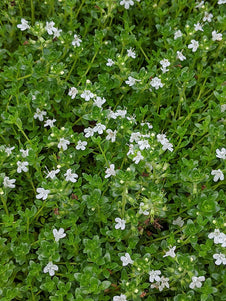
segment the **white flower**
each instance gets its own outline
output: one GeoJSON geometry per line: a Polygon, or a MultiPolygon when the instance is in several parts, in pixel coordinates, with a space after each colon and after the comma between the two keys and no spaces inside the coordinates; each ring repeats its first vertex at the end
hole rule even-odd
{"type": "Polygon", "coordinates": [[[147,125],[149,129],[152,129],[154,127],[148,122],[141,122],[141,126],[143,126],[147,125]]]}
{"type": "Polygon", "coordinates": [[[140,132],[133,132],[130,137],[130,143],[134,142],[134,140],[137,144],[139,140],[140,141],[141,136],[142,136],[140,132]]]}
{"type": "Polygon", "coordinates": [[[54,229],[53,230],[53,234],[56,242],[60,241],[58,240],[65,237],[66,235],[66,233],[64,233],[64,229],[62,228],[58,229],[60,230],[54,229]]]}
{"type": "Polygon", "coordinates": [[[221,4],[226,4],[226,0],[218,0],[218,4],[220,5],[221,4]]]}
{"type": "Polygon", "coordinates": [[[170,64],[170,63],[168,59],[164,59],[160,61],[161,66],[162,65],[161,69],[164,74],[166,72],[170,70],[166,68],[171,65],[170,64]]]}
{"type": "Polygon", "coordinates": [[[58,170],[53,170],[49,172],[48,173],[46,177],[46,178],[50,178],[53,179],[57,176],[55,175],[60,172],[60,169],[56,169],[58,170]]]}
{"type": "Polygon", "coordinates": [[[178,217],[175,221],[174,219],[172,223],[174,224],[172,225],[178,225],[179,227],[183,227],[184,223],[184,222],[181,217],[178,217]]]}
{"type": "Polygon", "coordinates": [[[79,36],[75,34],[74,36],[74,40],[72,41],[72,45],[75,46],[79,47],[82,41],[79,37],[79,36]]]}
{"type": "Polygon", "coordinates": [[[132,86],[137,82],[135,81],[140,81],[142,80],[138,80],[130,76],[129,76],[127,81],[125,81],[126,84],[130,86],[132,86]]]}
{"type": "Polygon", "coordinates": [[[199,42],[193,39],[191,40],[191,44],[188,45],[188,48],[193,50],[192,51],[192,52],[196,52],[196,50],[197,50],[199,46],[199,42]]]}
{"type": "Polygon", "coordinates": [[[55,271],[58,271],[58,267],[59,266],[55,265],[50,261],[44,269],[43,272],[45,273],[49,273],[50,277],[51,276],[55,275],[55,271]]]}
{"type": "Polygon", "coordinates": [[[17,172],[20,173],[23,171],[26,172],[28,171],[28,168],[26,166],[30,165],[29,164],[27,161],[21,162],[22,161],[17,161],[17,172]]]}
{"type": "Polygon", "coordinates": [[[195,31],[199,31],[197,30],[203,31],[203,29],[200,23],[199,22],[196,24],[194,24],[194,27],[195,31]]]}
{"type": "Polygon", "coordinates": [[[140,150],[149,149],[150,147],[150,146],[147,140],[142,140],[138,141],[138,143],[140,150]]]}
{"type": "Polygon", "coordinates": [[[50,192],[50,190],[46,190],[43,188],[38,188],[36,189],[38,194],[36,196],[37,199],[43,199],[43,200],[47,199],[48,195],[50,192]]]}
{"type": "Polygon", "coordinates": [[[113,131],[111,129],[107,129],[106,131],[108,135],[106,137],[107,140],[111,140],[111,142],[115,142],[116,138],[117,130],[113,131]]]}
{"type": "Polygon", "coordinates": [[[166,254],[162,257],[165,257],[169,256],[173,258],[176,256],[175,252],[174,252],[176,248],[176,246],[173,247],[169,249],[170,250],[166,252],[166,254]]]}
{"type": "Polygon", "coordinates": [[[222,159],[224,159],[225,161],[226,157],[226,149],[224,148],[223,147],[220,151],[220,149],[216,149],[216,157],[222,159]]]}
{"type": "Polygon", "coordinates": [[[198,277],[194,276],[193,278],[192,276],[192,281],[189,286],[191,289],[194,289],[195,287],[200,288],[202,285],[202,283],[200,282],[205,281],[205,277],[203,276],[198,277]]]}
{"type": "Polygon", "coordinates": [[[207,22],[211,22],[211,20],[213,16],[210,12],[210,14],[207,12],[205,12],[205,14],[203,18],[204,23],[206,20],[207,22]]]}
{"type": "Polygon", "coordinates": [[[164,144],[168,142],[168,139],[167,139],[165,134],[158,134],[157,137],[157,141],[161,143],[162,144],[164,144]]]}
{"type": "Polygon", "coordinates": [[[222,104],[221,107],[221,112],[225,112],[226,110],[226,104],[222,104]]]}
{"type": "Polygon", "coordinates": [[[29,24],[28,26],[28,21],[26,21],[23,17],[21,20],[21,24],[19,24],[18,23],[17,28],[21,29],[21,31],[23,31],[30,28],[29,24]]]}
{"type": "Polygon", "coordinates": [[[11,154],[13,149],[15,149],[15,147],[5,147],[5,149],[4,149],[8,156],[11,154]]]}
{"type": "Polygon", "coordinates": [[[84,141],[79,140],[76,146],[77,151],[78,150],[82,149],[80,150],[85,150],[86,148],[87,143],[88,142],[84,141]]]}
{"type": "Polygon", "coordinates": [[[45,28],[47,31],[49,35],[53,35],[55,30],[57,29],[53,26],[56,24],[52,21],[50,22],[46,22],[46,27],[45,28]]]}
{"type": "Polygon", "coordinates": [[[125,118],[126,113],[127,115],[127,110],[122,110],[118,109],[118,111],[117,109],[115,113],[117,118],[118,117],[120,116],[121,118],[125,118]]]}
{"type": "Polygon", "coordinates": [[[67,150],[68,147],[66,146],[70,144],[70,141],[63,138],[60,138],[60,143],[59,141],[58,146],[59,150],[62,146],[63,150],[67,150]]]}
{"type": "Polygon", "coordinates": [[[222,243],[225,235],[224,233],[221,233],[219,229],[215,229],[214,232],[209,233],[208,238],[211,239],[213,238],[214,239],[214,243],[217,244],[222,243]]]}
{"type": "Polygon", "coordinates": [[[111,176],[115,176],[116,174],[115,170],[113,169],[115,169],[115,165],[114,164],[110,164],[110,167],[106,169],[105,174],[106,172],[105,178],[107,178],[111,176]]]}
{"type": "Polygon", "coordinates": [[[133,6],[134,5],[134,1],[132,0],[122,0],[121,2],[120,0],[120,5],[124,5],[125,9],[129,9],[130,5],[133,6]]]}
{"type": "Polygon", "coordinates": [[[221,41],[222,39],[222,34],[221,33],[217,33],[217,32],[215,29],[212,33],[212,40],[215,41],[221,41]]]}
{"type": "Polygon", "coordinates": [[[219,254],[215,254],[214,253],[213,258],[216,259],[215,263],[216,265],[220,265],[222,262],[224,266],[225,264],[226,266],[226,259],[224,254],[220,253],[219,254]]]}
{"type": "Polygon", "coordinates": [[[116,113],[111,110],[108,110],[109,114],[108,112],[108,119],[113,118],[111,119],[116,119],[118,117],[116,113]]]}
{"type": "Polygon", "coordinates": [[[168,139],[167,139],[165,134],[158,134],[157,137],[157,141],[161,143],[163,147],[162,146],[162,150],[164,150],[164,151],[168,149],[169,150],[172,152],[173,151],[173,147],[172,143],[170,143],[168,139]]]}
{"type": "Polygon", "coordinates": [[[54,125],[54,121],[55,123],[56,119],[50,120],[52,119],[47,119],[44,124],[44,127],[50,126],[51,129],[54,125]]]}
{"type": "Polygon", "coordinates": [[[94,97],[94,95],[91,91],[87,90],[83,91],[83,93],[81,95],[82,98],[86,100],[84,101],[89,101],[90,99],[94,97]]]}
{"type": "Polygon", "coordinates": [[[123,266],[127,266],[129,264],[133,264],[134,261],[132,260],[129,254],[130,253],[125,253],[125,256],[121,256],[120,258],[123,264],[123,266]]]}
{"type": "Polygon", "coordinates": [[[224,180],[224,175],[220,169],[216,170],[212,170],[211,172],[211,175],[214,175],[214,177],[213,181],[216,182],[220,179],[220,180],[224,180]]]}
{"type": "Polygon", "coordinates": [[[173,150],[173,144],[168,142],[164,142],[166,143],[162,144],[163,148],[162,146],[162,150],[164,150],[164,151],[168,149],[168,150],[172,152],[173,150]]]}
{"type": "Polygon", "coordinates": [[[170,64],[170,63],[168,59],[164,59],[160,61],[160,64],[163,65],[161,66],[165,68],[171,65],[170,64]]]}
{"type": "Polygon", "coordinates": [[[4,177],[3,184],[5,188],[15,188],[15,186],[16,185],[12,184],[16,182],[16,179],[9,179],[9,177],[4,177]]]}
{"type": "Polygon", "coordinates": [[[221,237],[219,242],[221,245],[221,246],[225,248],[226,246],[226,235],[223,233],[221,233],[221,237]]]}
{"type": "Polygon", "coordinates": [[[72,86],[69,90],[68,95],[71,96],[71,99],[74,99],[76,96],[78,92],[77,88],[73,87],[72,86]]]}
{"type": "Polygon", "coordinates": [[[93,128],[89,127],[84,129],[85,137],[88,138],[94,135],[94,131],[93,128]]]}
{"type": "Polygon", "coordinates": [[[136,52],[135,54],[134,49],[131,48],[127,50],[127,53],[128,57],[131,57],[135,59],[136,57],[136,52]]]}
{"type": "Polygon", "coordinates": [[[183,34],[182,33],[180,30],[176,30],[178,31],[175,31],[174,36],[174,40],[175,40],[180,37],[182,37],[183,34]]]}
{"type": "Polygon", "coordinates": [[[134,154],[134,146],[135,145],[131,144],[129,146],[129,151],[127,152],[127,156],[131,155],[129,154],[134,154]]]}
{"type": "Polygon", "coordinates": [[[65,180],[67,181],[71,181],[73,183],[77,182],[78,175],[76,173],[72,173],[71,170],[72,169],[68,169],[64,175],[66,178],[65,180]]]}
{"type": "Polygon", "coordinates": [[[115,229],[119,229],[124,230],[125,228],[125,220],[120,218],[115,218],[115,222],[118,224],[115,225],[115,229]]]}
{"type": "Polygon", "coordinates": [[[24,149],[20,149],[21,154],[22,152],[22,157],[24,158],[28,156],[29,154],[29,149],[23,150],[24,149]]]}
{"type": "Polygon", "coordinates": [[[95,127],[93,129],[94,132],[99,132],[97,133],[101,134],[104,132],[102,131],[106,129],[106,126],[100,123],[97,123],[95,127]]]}
{"type": "Polygon", "coordinates": [[[163,275],[160,279],[159,291],[162,291],[165,287],[169,288],[169,284],[168,281],[169,283],[169,278],[165,278],[163,275]]]}
{"type": "Polygon", "coordinates": [[[152,79],[150,83],[151,86],[158,90],[160,88],[158,87],[163,87],[164,84],[161,83],[161,79],[157,77],[156,77],[152,79]]]}
{"type": "Polygon", "coordinates": [[[161,278],[158,276],[161,275],[161,271],[159,270],[153,270],[149,272],[149,281],[152,282],[156,281],[160,281],[161,278]]]}
{"type": "Polygon", "coordinates": [[[122,294],[119,296],[115,296],[113,297],[113,301],[127,301],[126,296],[122,294]]]}
{"type": "Polygon", "coordinates": [[[111,59],[109,57],[107,62],[106,65],[111,67],[111,66],[115,64],[115,62],[111,59]]]}
{"type": "Polygon", "coordinates": [[[144,210],[141,208],[146,205],[142,202],[140,204],[139,210],[139,214],[148,215],[149,215],[149,213],[146,209],[144,210]]]}
{"type": "Polygon", "coordinates": [[[38,119],[37,118],[41,121],[45,120],[44,119],[43,116],[45,116],[47,114],[46,111],[42,111],[38,108],[37,107],[36,112],[34,115],[34,119],[38,119]]]}
{"type": "Polygon", "coordinates": [[[179,59],[181,61],[186,60],[186,57],[181,53],[183,52],[177,51],[177,59],[179,59]]]}
{"type": "Polygon", "coordinates": [[[151,284],[151,288],[155,288],[160,290],[158,291],[162,291],[165,287],[169,288],[169,285],[168,281],[169,283],[169,278],[166,278],[163,276],[159,278],[159,281],[155,282],[157,283],[151,284]]]}
{"type": "Polygon", "coordinates": [[[202,2],[198,2],[194,3],[196,4],[195,8],[200,8],[204,5],[204,1],[200,1],[202,2]]]}
{"type": "Polygon", "coordinates": [[[95,105],[100,108],[102,108],[102,106],[106,101],[106,99],[104,98],[102,98],[98,96],[94,99],[94,105],[95,105]]]}
{"type": "Polygon", "coordinates": [[[53,28],[53,34],[54,32],[53,39],[54,39],[59,37],[61,32],[62,32],[62,30],[57,28],[53,28]]]}
{"type": "Polygon", "coordinates": [[[141,160],[145,158],[142,156],[140,151],[138,151],[137,154],[133,159],[133,162],[134,160],[135,164],[138,164],[140,161],[141,160]]]}

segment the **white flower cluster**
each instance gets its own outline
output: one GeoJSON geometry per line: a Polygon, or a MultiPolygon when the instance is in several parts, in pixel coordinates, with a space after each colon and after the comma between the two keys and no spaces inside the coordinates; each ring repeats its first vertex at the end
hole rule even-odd
{"type": "Polygon", "coordinates": [[[127,114],[127,110],[123,110],[119,109],[114,112],[110,109],[109,108],[108,119],[112,118],[113,119],[117,119],[118,117],[125,118],[126,114],[127,114]]]}
{"type": "Polygon", "coordinates": [[[210,239],[214,239],[214,243],[217,244],[221,244],[222,247],[226,247],[226,234],[225,234],[218,229],[215,229],[214,232],[209,233],[208,238],[210,239]]]}
{"type": "MultiPolygon", "coordinates": [[[[59,269],[57,265],[53,264],[51,260],[44,268],[43,271],[45,273],[49,273],[50,276],[54,276],[55,275],[55,271],[59,271],[57,270],[59,269]]],[[[54,229],[52,230],[55,241],[55,242],[59,242],[58,241],[66,236],[66,233],[64,233],[64,229],[62,228],[58,229],[60,230],[54,229]]]]}
{"type": "MultiPolygon", "coordinates": [[[[37,107],[36,112],[34,115],[34,119],[39,119],[37,120],[42,121],[44,120],[44,116],[48,115],[47,114],[47,112],[46,111],[42,111],[38,108],[37,107]]],[[[52,128],[54,125],[54,121],[55,123],[56,119],[50,120],[52,119],[47,119],[46,121],[45,119],[44,127],[50,126],[52,128]]]]}
{"type": "Polygon", "coordinates": [[[162,150],[164,150],[164,151],[168,149],[168,150],[172,152],[173,150],[173,144],[169,142],[169,140],[167,139],[165,134],[158,134],[157,137],[157,141],[161,143],[162,145],[162,150]]]}
{"type": "Polygon", "coordinates": [[[149,280],[152,284],[151,283],[151,288],[155,288],[160,290],[158,291],[162,291],[165,287],[169,288],[169,278],[167,278],[163,276],[160,277],[161,273],[161,271],[159,270],[153,270],[149,272],[149,280]],[[152,282],[156,281],[156,283],[154,283],[152,282]]]}
{"type": "Polygon", "coordinates": [[[54,28],[55,22],[51,21],[50,22],[46,22],[46,24],[45,28],[47,32],[49,35],[53,35],[53,39],[59,37],[61,32],[62,32],[62,30],[55,27],[54,28]]]}
{"type": "MultiPolygon", "coordinates": [[[[210,174],[214,176],[213,181],[216,182],[219,180],[223,181],[224,180],[224,176],[223,172],[219,169],[215,170],[212,170],[210,174]]],[[[220,151],[220,149],[216,149],[216,157],[221,159],[225,160],[226,156],[226,149],[224,148],[223,147],[220,151]]]]}

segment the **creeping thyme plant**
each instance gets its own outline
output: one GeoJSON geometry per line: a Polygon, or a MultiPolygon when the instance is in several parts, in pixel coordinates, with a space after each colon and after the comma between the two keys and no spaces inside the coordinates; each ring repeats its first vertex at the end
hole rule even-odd
{"type": "Polygon", "coordinates": [[[158,0],[12,0],[1,0],[0,5],[1,16],[0,39],[1,77],[0,110],[0,297],[2,301],[17,300],[88,301],[97,300],[130,301],[149,300],[200,301],[226,300],[226,259],[225,178],[226,166],[225,122],[226,98],[224,44],[226,1],[158,0]]]}

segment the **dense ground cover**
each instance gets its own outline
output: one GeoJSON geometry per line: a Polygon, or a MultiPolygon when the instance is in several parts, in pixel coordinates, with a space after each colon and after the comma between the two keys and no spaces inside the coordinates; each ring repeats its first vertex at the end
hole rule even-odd
{"type": "Polygon", "coordinates": [[[224,52],[225,1],[207,1],[93,0],[48,0],[44,1],[2,0],[0,4],[1,17],[0,40],[1,75],[0,126],[0,297],[1,301],[16,300],[111,300],[115,301],[162,300],[186,301],[191,300],[226,300],[225,249],[226,245],[225,216],[225,109],[225,63],[224,52]]]}

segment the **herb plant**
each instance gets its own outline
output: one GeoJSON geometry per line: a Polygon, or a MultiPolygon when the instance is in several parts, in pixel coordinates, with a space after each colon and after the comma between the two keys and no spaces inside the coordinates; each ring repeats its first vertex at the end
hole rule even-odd
{"type": "Polygon", "coordinates": [[[225,174],[226,147],[225,142],[225,60],[224,56],[225,0],[212,1],[102,0],[48,0],[44,1],[2,0],[0,4],[1,18],[0,41],[1,46],[0,145],[0,300],[5,301],[13,300],[90,301],[94,300],[133,301],[145,300],[152,301],[226,300],[226,266],[225,174]]]}

